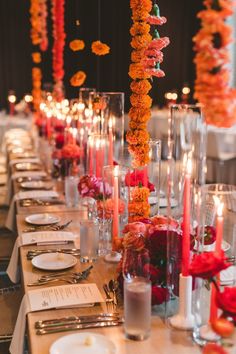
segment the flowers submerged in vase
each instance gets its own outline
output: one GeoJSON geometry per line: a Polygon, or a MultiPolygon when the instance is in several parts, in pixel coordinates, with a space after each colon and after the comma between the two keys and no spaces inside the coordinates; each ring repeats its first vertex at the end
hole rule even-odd
{"type": "MultiPolygon", "coordinates": [[[[139,252],[148,251],[150,259],[150,263],[145,265],[146,269],[149,273],[152,284],[152,303],[157,305],[162,303],[169,298],[169,293],[166,287],[167,281],[166,277],[167,269],[167,255],[168,239],[171,240],[171,244],[173,245],[172,254],[176,274],[180,274],[182,251],[182,232],[179,223],[173,219],[168,220],[168,218],[163,216],[157,216],[149,218],[143,218],[142,221],[134,222],[127,224],[123,230],[124,236],[122,242],[122,246],[124,250],[130,249],[130,250],[139,252]]],[[[172,290],[174,294],[178,294],[178,276],[176,276],[176,283],[174,285],[172,290]]],[[[131,258],[126,257],[126,262],[132,262],[131,258]]],[[[121,265],[123,261],[121,260],[121,265]]]]}
{"type": "Polygon", "coordinates": [[[64,134],[57,134],[55,138],[55,145],[56,149],[62,149],[64,145],[65,141],[64,134]]]}

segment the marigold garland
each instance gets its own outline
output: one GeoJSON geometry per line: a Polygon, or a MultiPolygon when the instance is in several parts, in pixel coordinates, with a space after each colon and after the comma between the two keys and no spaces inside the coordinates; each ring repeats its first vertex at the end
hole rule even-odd
{"type": "Polygon", "coordinates": [[[53,55],[52,65],[53,69],[53,76],[55,84],[56,92],[58,99],[61,99],[63,94],[63,88],[64,66],[64,60],[63,55],[66,35],[64,29],[64,6],[65,0],[52,0],[52,9],[51,9],[53,24],[53,36],[54,40],[53,47],[52,51],[53,55]]]}
{"type": "Polygon", "coordinates": [[[47,0],[39,0],[40,12],[41,31],[41,35],[40,48],[43,52],[47,50],[48,46],[47,27],[47,18],[48,14],[47,9],[47,0]]]}
{"type": "Polygon", "coordinates": [[[206,122],[220,127],[229,127],[236,123],[236,89],[232,89],[229,84],[230,76],[230,72],[227,66],[230,60],[227,45],[232,41],[231,36],[232,28],[224,21],[233,14],[233,1],[229,0],[205,0],[204,4],[206,8],[198,13],[201,23],[201,28],[193,40],[195,44],[194,48],[196,52],[195,62],[196,66],[196,70],[195,93],[194,97],[202,104],[206,122]]]}
{"type": "Polygon", "coordinates": [[[32,70],[32,85],[33,87],[32,92],[34,107],[36,111],[39,109],[39,105],[41,101],[41,86],[42,74],[41,69],[37,67],[33,67],[32,70]]]}
{"type": "Polygon", "coordinates": [[[41,53],[39,52],[33,52],[32,54],[32,58],[33,62],[37,64],[41,62],[41,53]]]}
{"type": "Polygon", "coordinates": [[[163,53],[160,51],[170,43],[167,37],[161,38],[156,30],[154,30],[154,39],[150,33],[151,25],[161,25],[166,22],[166,18],[160,16],[159,7],[155,4],[153,5],[151,0],[130,0],[130,5],[132,12],[132,17],[133,23],[130,29],[130,33],[132,37],[131,42],[132,51],[131,56],[131,63],[129,67],[129,75],[133,81],[130,86],[132,93],[130,98],[131,106],[129,113],[130,120],[129,125],[130,130],[127,134],[126,138],[129,144],[129,150],[133,158],[133,167],[141,167],[146,165],[149,161],[149,135],[147,132],[147,123],[151,116],[152,99],[148,94],[152,86],[148,80],[153,76],[160,77],[165,76],[164,72],[160,68],[160,64],[163,60],[163,53]],[[150,13],[152,9],[152,15],[150,13]]]}
{"type": "Polygon", "coordinates": [[[107,44],[103,43],[102,42],[98,40],[99,41],[96,41],[92,42],[91,49],[94,54],[100,56],[109,54],[110,50],[110,48],[107,44]]]}

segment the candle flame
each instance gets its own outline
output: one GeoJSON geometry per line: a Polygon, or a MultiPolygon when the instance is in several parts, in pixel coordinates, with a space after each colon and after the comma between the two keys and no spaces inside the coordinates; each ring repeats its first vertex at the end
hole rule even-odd
{"type": "Polygon", "coordinates": [[[217,209],[217,216],[221,217],[223,213],[224,203],[221,202],[219,197],[214,195],[213,197],[215,205],[215,206],[217,209]]]}
{"type": "Polygon", "coordinates": [[[14,95],[10,95],[9,94],[8,99],[10,103],[15,103],[16,101],[16,96],[14,95]]]}
{"type": "Polygon", "coordinates": [[[191,175],[192,171],[192,160],[190,159],[188,159],[186,169],[187,174],[190,175],[191,175]]]}

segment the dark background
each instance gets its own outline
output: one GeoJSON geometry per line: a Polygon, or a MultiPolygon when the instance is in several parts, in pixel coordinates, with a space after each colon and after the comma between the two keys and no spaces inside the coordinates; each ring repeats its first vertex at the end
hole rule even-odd
{"type": "MultiPolygon", "coordinates": [[[[86,87],[96,87],[102,91],[126,91],[126,109],[129,105],[129,84],[128,69],[130,62],[130,38],[129,29],[131,25],[131,13],[128,0],[65,0],[65,16],[66,44],[64,53],[65,65],[65,73],[64,84],[67,98],[78,97],[78,88],[70,87],[69,78],[78,70],[83,70],[87,73],[86,87]],[[97,40],[100,35],[100,40],[108,44],[111,48],[111,54],[98,59],[90,50],[92,40],[97,40]],[[84,39],[86,46],[84,51],[72,52],[68,46],[69,42],[75,38],[84,39]],[[77,18],[80,22],[80,27],[75,24],[77,18]],[[100,16],[99,13],[99,1],[100,3],[100,16]]],[[[199,23],[196,17],[197,12],[202,8],[202,0],[158,0],[162,15],[168,18],[168,23],[159,28],[161,36],[169,36],[171,43],[164,51],[164,62],[161,67],[166,73],[166,77],[161,79],[154,79],[152,94],[155,104],[162,105],[164,101],[164,93],[171,90],[175,89],[180,93],[184,83],[188,83],[192,89],[195,75],[195,69],[193,64],[192,37],[198,31],[199,23]]],[[[29,12],[30,0],[0,0],[0,110],[7,105],[6,98],[9,90],[14,90],[18,99],[31,90],[31,70],[32,66],[31,53],[35,49],[31,46],[29,12]]],[[[48,51],[43,54],[43,61],[41,65],[43,72],[43,83],[52,82],[51,67],[51,50],[52,46],[50,8],[50,1],[48,1],[49,16],[48,20],[49,46],[48,51]]]]}

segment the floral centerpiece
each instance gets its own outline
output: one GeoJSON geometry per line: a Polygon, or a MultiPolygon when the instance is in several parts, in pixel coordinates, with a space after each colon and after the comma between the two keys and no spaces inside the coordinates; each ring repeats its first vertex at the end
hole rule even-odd
{"type": "Polygon", "coordinates": [[[54,154],[54,159],[55,157],[60,160],[61,174],[63,176],[65,176],[69,174],[69,173],[76,174],[78,173],[78,163],[81,156],[81,150],[79,146],[78,145],[69,143],[64,145],[64,142],[62,141],[62,137],[60,134],[60,138],[58,137],[57,145],[59,146],[59,145],[63,143],[63,147],[58,151],[54,154]]]}

